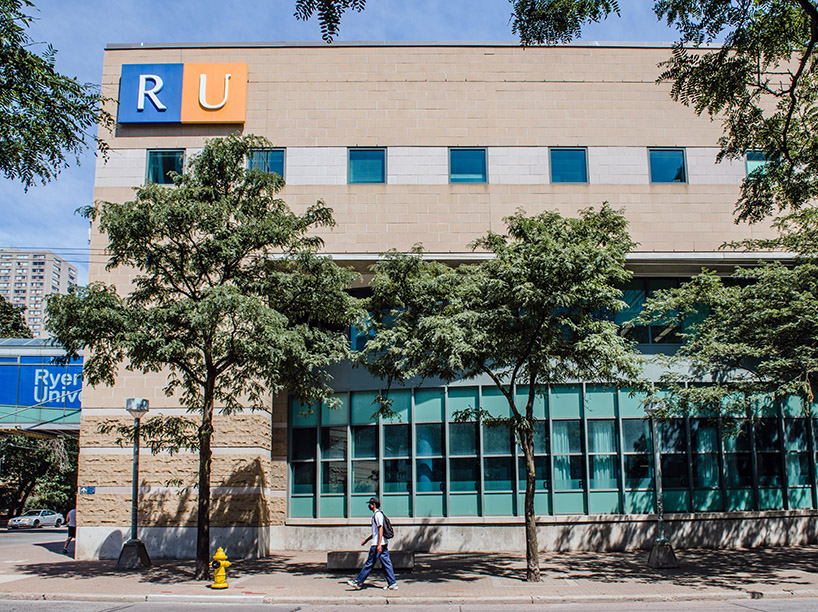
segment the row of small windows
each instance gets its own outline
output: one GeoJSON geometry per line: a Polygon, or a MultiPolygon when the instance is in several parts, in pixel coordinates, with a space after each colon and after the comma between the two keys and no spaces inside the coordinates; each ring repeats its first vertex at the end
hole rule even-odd
{"type": "MultiPolygon", "coordinates": [[[[348,184],[386,184],[386,148],[349,148],[348,153],[348,184]]],[[[487,150],[483,148],[450,148],[449,153],[449,183],[488,183],[487,150]]],[[[586,148],[550,148],[549,152],[551,183],[588,183],[588,156],[586,148]]],[[[651,183],[686,183],[688,179],[686,165],[685,150],[680,148],[647,149],[651,183]]],[[[185,150],[148,150],[147,181],[159,184],[171,184],[170,172],[182,173],[185,150]]],[[[248,158],[248,168],[285,176],[285,149],[270,149],[253,151],[248,158]]],[[[746,165],[748,174],[756,170],[766,162],[764,154],[756,152],[747,152],[746,165]]]]}

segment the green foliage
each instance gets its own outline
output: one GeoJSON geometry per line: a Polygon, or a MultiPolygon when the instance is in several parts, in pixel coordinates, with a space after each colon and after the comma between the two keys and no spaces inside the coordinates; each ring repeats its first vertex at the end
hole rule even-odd
{"type": "Polygon", "coordinates": [[[0,338],[32,338],[33,335],[30,329],[26,324],[23,314],[26,307],[18,307],[8,302],[4,297],[0,296],[0,338]]]}
{"type": "Polygon", "coordinates": [[[391,252],[375,266],[370,303],[370,336],[360,360],[375,376],[387,379],[389,386],[415,378],[470,379],[484,374],[491,379],[507,400],[512,417],[503,419],[475,409],[454,415],[457,421],[480,418],[489,425],[510,427],[526,454],[527,478],[526,497],[528,580],[539,580],[534,512],[534,482],[533,439],[535,394],[547,385],[573,380],[603,381],[607,384],[636,385],[641,363],[631,344],[620,335],[611,315],[624,307],[618,287],[630,278],[624,259],[633,246],[624,216],[605,205],[598,211],[591,209],[581,211],[579,218],[566,218],[554,211],[528,217],[521,211],[506,219],[507,234],[489,233],[471,246],[488,252],[490,257],[480,263],[453,268],[424,258],[424,251],[419,245],[409,254],[391,252]],[[524,384],[529,390],[524,407],[515,402],[514,390],[524,384]]]}
{"type": "MultiPolygon", "coordinates": [[[[199,449],[199,438],[198,423],[189,417],[180,417],[160,415],[141,420],[139,431],[140,443],[148,447],[153,454],[164,451],[172,455],[183,449],[199,449]]],[[[107,419],[98,425],[98,431],[103,434],[115,432],[117,436],[115,440],[118,445],[123,446],[127,443],[133,443],[135,435],[135,426],[112,419],[107,419]]]]}
{"type": "Polygon", "coordinates": [[[693,412],[744,417],[758,412],[759,407],[777,398],[800,397],[806,407],[811,403],[818,384],[818,346],[814,343],[818,329],[818,265],[811,261],[790,267],[777,263],[766,263],[750,269],[738,269],[729,283],[711,272],[705,272],[680,287],[660,292],[648,301],[640,319],[645,324],[676,314],[682,316],[707,308],[709,314],[681,335],[684,343],[678,352],[668,360],[671,367],[661,380],[669,389],[668,394],[654,398],[668,415],[693,412]]]}
{"type": "Polygon", "coordinates": [[[20,180],[27,189],[39,180],[44,183],[54,178],[73,158],[77,163],[91,140],[105,153],[106,148],[103,142],[87,131],[101,124],[109,127],[113,125],[112,117],[101,109],[102,100],[95,85],[79,83],[76,79],[62,75],[55,70],[55,51],[49,44],[43,53],[39,54],[33,50],[35,43],[26,32],[33,18],[26,11],[34,5],[28,0],[0,0],[0,169],[7,179],[20,180]]]}
{"type": "Polygon", "coordinates": [[[300,20],[309,20],[313,15],[317,14],[323,40],[330,44],[338,34],[340,26],[340,21],[343,14],[348,8],[360,12],[365,8],[366,0],[296,0],[295,15],[300,20]]]}
{"type": "Polygon", "coordinates": [[[34,506],[47,508],[62,512],[74,507],[76,497],[77,477],[78,439],[74,437],[65,437],[49,439],[16,434],[0,439],[0,489],[3,493],[0,511],[12,516],[34,506]]]}
{"type": "Polygon", "coordinates": [[[600,313],[621,310],[621,293],[615,286],[629,280],[630,274],[624,267],[625,257],[634,244],[627,235],[625,218],[605,205],[600,211],[584,210],[579,218],[565,218],[553,211],[530,217],[520,212],[506,219],[508,234],[489,233],[471,245],[494,255],[483,263],[452,268],[423,258],[422,247],[416,247],[411,254],[391,252],[375,266],[370,307],[373,338],[367,343],[365,364],[373,373],[391,382],[415,377],[470,378],[486,373],[501,386],[520,381],[540,386],[575,379],[610,381],[635,372],[630,346],[618,335],[615,323],[600,313]]]}
{"type": "Polygon", "coordinates": [[[582,26],[588,22],[600,22],[613,13],[619,16],[620,12],[617,0],[508,0],[512,5],[512,32],[517,34],[524,45],[537,44],[553,44],[569,42],[580,35],[582,26]]]}
{"type": "Polygon", "coordinates": [[[132,292],[121,297],[114,287],[98,283],[74,290],[68,296],[51,295],[48,303],[49,327],[72,358],[85,347],[93,349],[84,364],[84,375],[89,384],[114,384],[117,365],[127,358],[129,370],[152,372],[169,369],[167,393],[180,392],[182,404],[193,410],[202,410],[207,383],[218,379],[213,398],[228,412],[248,406],[246,400],[260,408],[269,394],[286,386],[291,393],[307,402],[330,394],[323,367],[350,354],[343,330],[357,314],[355,300],[345,293],[355,274],[316,254],[323,240],[310,233],[315,228],[333,226],[331,211],[321,201],[299,216],[291,212],[284,202],[274,196],[284,184],[277,175],[244,169],[245,159],[251,149],[265,146],[266,140],[250,136],[211,140],[172,188],[149,184],[137,190],[136,200],[124,203],[101,202],[83,211],[108,236],[109,270],[127,265],[137,271],[132,292]]]}
{"type": "MultiPolygon", "coordinates": [[[[269,147],[269,142],[260,137],[235,135],[210,141],[182,175],[175,175],[172,188],[149,184],[137,189],[135,200],[123,203],[101,202],[82,211],[108,236],[109,268],[135,272],[130,292],[121,296],[115,287],[97,283],[70,292],[67,296],[51,295],[48,304],[48,328],[66,350],[65,361],[90,348],[84,363],[84,379],[91,385],[115,383],[118,367],[144,373],[167,372],[166,395],[177,394],[182,405],[201,416],[195,423],[187,419],[149,419],[145,433],[153,451],[199,448],[199,531],[196,576],[203,579],[208,574],[210,461],[213,411],[217,405],[224,415],[247,408],[268,409],[270,395],[284,388],[303,403],[313,403],[332,394],[325,367],[351,355],[346,329],[359,318],[358,302],[345,291],[357,275],[318,255],[323,242],[313,231],[333,225],[332,211],[320,201],[299,215],[292,212],[276,195],[284,183],[278,175],[245,168],[247,156],[253,149],[269,147]]],[[[123,439],[133,434],[128,428],[112,426],[123,439]]]]}

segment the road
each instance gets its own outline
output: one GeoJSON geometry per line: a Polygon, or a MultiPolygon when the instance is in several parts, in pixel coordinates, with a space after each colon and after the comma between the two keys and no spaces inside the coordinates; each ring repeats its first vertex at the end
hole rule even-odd
{"type": "MultiPolygon", "coordinates": [[[[53,545],[59,544],[60,550],[67,536],[67,528],[63,526],[59,528],[45,527],[37,529],[23,529],[9,530],[5,528],[0,528],[0,548],[11,546],[30,545],[34,546],[53,545]]],[[[73,543],[69,549],[73,552],[73,543]]]]}
{"type": "Polygon", "coordinates": [[[723,601],[643,603],[638,602],[609,604],[551,604],[520,606],[476,605],[406,606],[399,605],[377,606],[357,605],[317,606],[286,604],[250,604],[228,605],[221,603],[208,604],[204,603],[188,604],[172,603],[104,603],[41,601],[22,601],[0,602],[0,612],[187,612],[217,610],[221,612],[377,612],[479,612],[693,612],[697,611],[718,612],[814,612],[818,607],[818,599],[794,599],[793,600],[723,601]]]}

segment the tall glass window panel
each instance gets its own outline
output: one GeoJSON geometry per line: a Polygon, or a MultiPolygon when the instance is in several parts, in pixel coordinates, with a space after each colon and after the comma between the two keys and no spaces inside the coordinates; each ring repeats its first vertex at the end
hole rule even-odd
{"type": "Polygon", "coordinates": [[[753,486],[751,455],[748,453],[725,453],[724,459],[725,469],[725,484],[727,488],[749,488],[753,486]]]}
{"type": "Polygon", "coordinates": [[[353,461],[352,465],[353,475],[353,493],[377,493],[379,476],[378,461],[353,461]]]}
{"type": "Polygon", "coordinates": [[[649,152],[650,174],[650,179],[652,183],[687,183],[685,163],[685,155],[683,149],[651,149],[649,152]]]}
{"type": "Polygon", "coordinates": [[[324,461],[322,464],[322,494],[344,494],[346,491],[347,466],[345,461],[324,461]]]}
{"type": "Polygon", "coordinates": [[[562,421],[552,421],[553,433],[553,454],[559,454],[582,453],[582,440],[580,424],[580,420],[566,420],[562,421]]]}
{"type": "Polygon", "coordinates": [[[421,457],[428,456],[438,456],[442,455],[443,445],[443,424],[437,423],[416,424],[416,454],[421,457]]]}
{"type": "Polygon", "coordinates": [[[512,491],[513,487],[514,473],[513,459],[510,457],[488,457],[484,459],[484,483],[486,491],[512,491]]]}
{"type": "Polygon", "coordinates": [[[352,428],[353,455],[354,459],[378,458],[378,431],[376,426],[356,426],[352,428]]]}
{"type": "Polygon", "coordinates": [[[646,454],[632,454],[624,456],[625,472],[624,477],[626,489],[649,489],[653,488],[653,477],[650,456],[646,454]]]}
{"type": "Polygon", "coordinates": [[[483,425],[483,455],[510,455],[512,452],[512,439],[510,430],[505,426],[490,426],[483,425]]]}
{"type": "Polygon", "coordinates": [[[806,486],[810,485],[809,453],[799,453],[791,452],[787,454],[787,469],[788,485],[793,487],[806,486]]]}
{"type": "Polygon", "coordinates": [[[582,456],[554,456],[554,465],[555,479],[554,486],[555,490],[577,490],[583,488],[584,480],[584,461],[582,456]]]}
{"type": "Polygon", "coordinates": [[[346,459],[347,437],[347,432],[346,427],[323,427],[321,430],[321,453],[322,459],[346,459]]]}
{"type": "Polygon", "coordinates": [[[647,291],[644,278],[634,278],[621,288],[625,305],[623,309],[615,314],[615,321],[620,327],[620,334],[638,343],[649,343],[650,340],[647,326],[641,325],[633,325],[632,322],[642,311],[647,298],[647,291]]]}
{"type": "Polygon", "coordinates": [[[589,453],[617,453],[617,448],[615,425],[615,421],[611,420],[588,420],[589,453]]]}
{"type": "MultiPolygon", "coordinates": [[[[535,482],[536,490],[548,490],[548,462],[547,457],[534,457],[535,471],[535,482]]],[[[518,486],[520,492],[525,492],[526,486],[527,474],[525,460],[522,456],[518,460],[518,486]]]]}
{"type": "Polygon", "coordinates": [[[315,462],[307,462],[305,463],[296,463],[292,464],[292,472],[293,476],[292,491],[293,495],[310,494],[314,494],[315,490],[315,462]]]}
{"type": "Polygon", "coordinates": [[[445,467],[443,458],[435,459],[427,459],[416,459],[416,466],[417,492],[421,493],[426,492],[440,492],[444,490],[445,476],[445,467]]]}
{"type": "Polygon", "coordinates": [[[450,183],[483,183],[487,182],[487,174],[486,153],[486,149],[450,149],[450,183]]]}
{"type": "Polygon", "coordinates": [[[686,453],[685,430],[684,421],[681,419],[673,419],[666,421],[659,422],[660,434],[660,449],[662,453],[686,453]]]}
{"type": "Polygon", "coordinates": [[[478,490],[479,486],[479,466],[478,459],[474,458],[452,458],[450,461],[450,484],[452,492],[473,492],[478,490]]]}
{"type": "Polygon", "coordinates": [[[398,425],[384,425],[383,429],[384,443],[384,457],[405,457],[410,455],[410,425],[406,424],[400,424],[398,425]]]}
{"type": "Polygon", "coordinates": [[[746,154],[746,172],[748,176],[761,169],[768,163],[766,156],[763,152],[757,151],[748,151],[746,154]]]}
{"type": "Polygon", "coordinates": [[[691,443],[691,448],[693,452],[693,471],[694,487],[698,489],[709,489],[718,487],[720,478],[718,458],[719,442],[717,425],[714,421],[707,419],[690,419],[691,443]]]}
{"type": "Polygon", "coordinates": [[[385,493],[410,493],[412,489],[411,484],[412,480],[411,463],[410,459],[398,459],[396,460],[384,460],[383,464],[384,474],[384,481],[383,485],[385,493]]]}
{"type": "Polygon", "coordinates": [[[312,460],[315,458],[316,444],[316,431],[314,428],[304,429],[292,429],[292,443],[291,456],[293,461],[312,460]]]}
{"type": "Polygon", "coordinates": [[[385,158],[386,154],[385,149],[349,149],[349,184],[372,183],[385,183],[386,179],[385,162],[385,158]]]}
{"type": "Polygon", "coordinates": [[[585,149],[550,149],[551,179],[551,183],[587,183],[587,153],[585,149]]]}
{"type": "Polygon", "coordinates": [[[147,173],[146,180],[156,184],[172,184],[173,181],[169,173],[174,172],[181,174],[183,171],[184,149],[177,150],[154,150],[148,151],[147,173]]]}
{"type": "Polygon", "coordinates": [[[628,453],[651,453],[653,450],[650,440],[650,426],[648,421],[643,419],[622,419],[623,452],[628,453]]]}
{"type": "Polygon", "coordinates": [[[261,172],[274,173],[284,178],[284,149],[263,149],[250,152],[248,158],[248,168],[251,170],[257,170],[261,172]]]}
{"type": "Polygon", "coordinates": [[[466,423],[450,423],[449,428],[450,437],[449,440],[449,454],[453,456],[477,455],[477,423],[468,422],[466,423]]]}
{"type": "Polygon", "coordinates": [[[662,466],[662,482],[663,488],[670,489],[684,489],[689,487],[688,468],[687,459],[686,455],[672,455],[666,454],[661,456],[662,466]]]}
{"type": "Polygon", "coordinates": [[[619,464],[617,455],[590,455],[589,460],[590,473],[589,486],[592,489],[618,489],[619,464]]]}

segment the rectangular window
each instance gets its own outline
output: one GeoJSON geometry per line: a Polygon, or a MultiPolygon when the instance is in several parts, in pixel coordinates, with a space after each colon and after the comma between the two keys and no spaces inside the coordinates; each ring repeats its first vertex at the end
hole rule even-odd
{"type": "Polygon", "coordinates": [[[649,149],[650,178],[651,183],[687,183],[684,149],[649,149]]]}
{"type": "Polygon", "coordinates": [[[450,149],[450,183],[487,183],[486,149],[450,149]]]}
{"type": "Polygon", "coordinates": [[[767,161],[766,155],[762,152],[756,151],[748,151],[746,154],[746,171],[748,176],[766,165],[767,161]]]}
{"type": "Polygon", "coordinates": [[[149,150],[148,155],[147,172],[146,181],[158,184],[172,184],[173,182],[169,173],[174,172],[181,174],[183,170],[184,149],[175,149],[173,150],[149,150]]]}
{"type": "Polygon", "coordinates": [[[269,173],[274,173],[284,178],[284,149],[261,149],[250,151],[248,158],[248,169],[269,173]]]}
{"type": "Polygon", "coordinates": [[[382,183],[386,183],[386,154],[385,149],[349,149],[348,180],[349,184],[382,183]]]}
{"type": "Polygon", "coordinates": [[[551,183],[587,183],[587,155],[585,149],[550,149],[551,183]]]}

